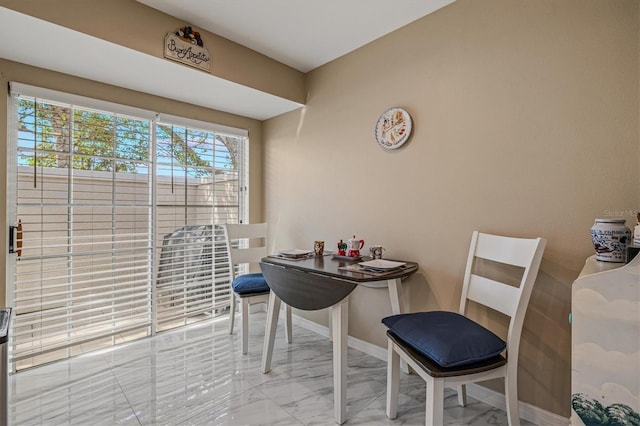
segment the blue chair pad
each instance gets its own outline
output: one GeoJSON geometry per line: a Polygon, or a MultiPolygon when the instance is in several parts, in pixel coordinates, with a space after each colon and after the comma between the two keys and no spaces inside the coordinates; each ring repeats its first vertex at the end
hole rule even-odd
{"type": "Polygon", "coordinates": [[[445,368],[458,367],[483,361],[498,356],[506,347],[506,343],[492,332],[464,316],[454,312],[436,311],[395,315],[381,319],[382,323],[403,341],[420,353],[445,368]]]}
{"type": "Polygon", "coordinates": [[[262,293],[270,291],[270,289],[262,273],[253,273],[249,274],[244,274],[239,276],[235,278],[232,284],[232,288],[234,292],[240,295],[244,295],[256,293],[262,293]]]}

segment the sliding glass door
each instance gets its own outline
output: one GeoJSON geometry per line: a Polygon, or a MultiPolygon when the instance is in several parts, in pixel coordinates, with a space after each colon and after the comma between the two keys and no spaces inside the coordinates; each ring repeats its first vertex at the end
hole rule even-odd
{"type": "Polygon", "coordinates": [[[8,259],[8,299],[16,313],[9,356],[16,370],[139,338],[210,317],[224,311],[229,302],[228,263],[218,226],[226,222],[236,223],[243,220],[246,187],[244,183],[244,150],[246,134],[222,131],[175,117],[159,119],[156,113],[101,103],[68,95],[20,85],[12,85],[11,128],[12,133],[9,160],[9,217],[13,242],[8,259]]]}

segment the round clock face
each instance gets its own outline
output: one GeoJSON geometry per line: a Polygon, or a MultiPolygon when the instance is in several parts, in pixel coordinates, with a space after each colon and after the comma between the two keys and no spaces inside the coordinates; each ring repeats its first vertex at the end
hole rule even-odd
{"type": "Polygon", "coordinates": [[[412,121],[408,112],[401,108],[394,107],[385,111],[379,118],[376,124],[375,131],[376,140],[381,147],[385,149],[396,149],[402,146],[409,138],[412,130],[412,121]]]}

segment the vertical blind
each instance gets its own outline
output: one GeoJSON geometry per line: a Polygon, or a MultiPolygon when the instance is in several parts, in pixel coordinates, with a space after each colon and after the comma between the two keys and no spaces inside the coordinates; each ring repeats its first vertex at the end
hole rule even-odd
{"type": "Polygon", "coordinates": [[[245,135],[183,125],[178,118],[162,120],[147,112],[138,116],[121,113],[117,105],[107,104],[103,109],[74,102],[45,90],[49,98],[38,97],[12,85],[12,153],[9,181],[15,201],[8,217],[18,227],[21,247],[9,261],[12,270],[9,301],[15,308],[10,356],[16,370],[123,342],[210,317],[228,305],[228,263],[217,225],[228,222],[237,223],[242,220],[245,135]]]}

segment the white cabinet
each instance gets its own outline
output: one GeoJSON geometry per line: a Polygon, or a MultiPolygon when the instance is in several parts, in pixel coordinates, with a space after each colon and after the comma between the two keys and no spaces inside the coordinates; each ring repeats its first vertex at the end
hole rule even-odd
{"type": "Polygon", "coordinates": [[[587,259],[583,270],[572,286],[572,425],[636,425],[640,423],[640,254],[627,265],[595,261],[595,255],[587,259]]]}

